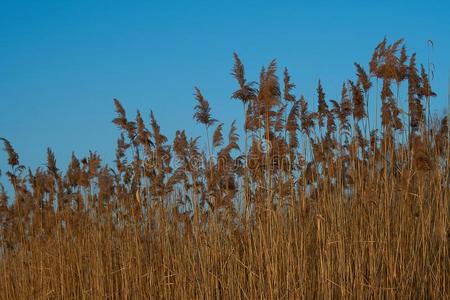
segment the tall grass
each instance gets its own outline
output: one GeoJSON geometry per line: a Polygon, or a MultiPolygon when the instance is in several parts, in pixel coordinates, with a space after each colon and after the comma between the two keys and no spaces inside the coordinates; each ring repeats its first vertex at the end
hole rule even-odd
{"type": "Polygon", "coordinates": [[[430,298],[445,299],[450,297],[450,166],[450,154],[447,117],[431,119],[428,103],[435,95],[424,67],[417,68],[415,54],[408,55],[402,40],[390,44],[384,39],[375,49],[367,72],[362,65],[356,64],[356,78],[343,83],[341,99],[328,99],[319,80],[316,100],[293,96],[295,87],[286,68],[280,83],[276,60],[261,70],[259,82],[247,81],[243,63],[235,53],[232,73],[238,84],[231,97],[241,102],[246,115],[241,132],[233,121],[226,135],[226,126],[214,118],[208,101],[196,87],[194,119],[205,127],[207,151],[201,150],[199,138],[188,137],[185,131],[177,131],[171,145],[151,112],[149,127],[140,112],[131,120],[119,101],[114,99],[117,115],[113,122],[120,130],[114,167],[104,164],[98,154],[93,152],[83,159],[73,155],[69,167],[58,169],[53,151],[48,150],[47,166],[33,171],[20,164],[19,156],[7,139],[2,139],[9,166],[6,176],[14,190],[10,199],[2,184],[0,196],[0,297],[4,299],[92,298],[241,299],[386,298],[430,298]],[[368,109],[368,101],[377,101],[381,110],[380,117],[368,109]],[[407,106],[402,107],[401,90],[407,91],[407,106]],[[376,94],[374,82],[381,84],[381,94],[376,94]]]}

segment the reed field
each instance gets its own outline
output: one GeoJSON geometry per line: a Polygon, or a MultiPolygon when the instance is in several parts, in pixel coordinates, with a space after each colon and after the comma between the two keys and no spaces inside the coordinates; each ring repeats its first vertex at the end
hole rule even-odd
{"type": "Polygon", "coordinates": [[[224,125],[202,90],[196,87],[192,98],[194,122],[205,128],[203,137],[191,137],[185,129],[175,132],[173,141],[169,141],[153,113],[128,115],[119,100],[114,99],[116,114],[113,123],[119,129],[115,160],[111,165],[102,161],[100,154],[93,152],[84,157],[72,156],[69,166],[58,166],[54,153],[48,148],[46,165],[35,170],[22,165],[18,154],[5,135],[2,139],[4,150],[0,156],[9,165],[3,170],[0,191],[0,299],[367,299],[450,299],[450,152],[448,118],[432,112],[433,101],[446,101],[432,91],[430,64],[421,65],[402,40],[391,42],[385,39],[376,46],[369,64],[355,64],[355,78],[343,81],[340,99],[329,99],[319,80],[316,95],[308,100],[290,77],[288,69],[280,68],[273,59],[254,81],[246,78],[244,65],[236,53],[230,63],[231,74],[236,80],[235,91],[230,91],[230,99],[246,119],[224,125]]]}

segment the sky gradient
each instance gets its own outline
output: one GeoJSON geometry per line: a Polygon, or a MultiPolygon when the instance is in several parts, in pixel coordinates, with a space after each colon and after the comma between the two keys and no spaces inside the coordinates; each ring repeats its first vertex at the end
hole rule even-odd
{"type": "MultiPolygon", "coordinates": [[[[0,137],[7,137],[19,153],[22,164],[35,168],[45,164],[47,147],[54,149],[59,167],[66,167],[73,150],[80,157],[95,149],[108,163],[113,160],[118,131],[110,121],[115,117],[112,98],[120,99],[130,117],[134,117],[138,108],[147,119],[152,109],[164,133],[171,139],[177,129],[186,129],[190,136],[202,135],[203,128],[195,124],[192,114],[194,104],[193,89],[197,85],[211,104],[214,117],[229,125],[233,119],[242,120],[241,104],[229,98],[236,85],[230,74],[233,62],[232,53],[237,52],[246,66],[247,78],[257,81],[260,68],[276,57],[280,68],[289,67],[293,82],[297,84],[296,95],[304,94],[307,99],[314,99],[317,80],[321,79],[328,99],[338,97],[343,80],[354,78],[354,61],[366,66],[374,48],[385,36],[391,41],[404,37],[409,51],[418,53],[418,62],[426,64],[429,57],[435,68],[432,85],[438,96],[433,102],[433,108],[441,112],[447,105],[447,86],[450,67],[450,2],[444,1],[367,1],[289,1],[284,4],[266,1],[228,1],[224,4],[208,1],[170,1],[44,1],[0,1],[0,137]],[[427,45],[428,40],[434,41],[434,49],[430,50],[427,45]]],[[[0,151],[0,169],[6,170],[6,154],[0,151]]]]}

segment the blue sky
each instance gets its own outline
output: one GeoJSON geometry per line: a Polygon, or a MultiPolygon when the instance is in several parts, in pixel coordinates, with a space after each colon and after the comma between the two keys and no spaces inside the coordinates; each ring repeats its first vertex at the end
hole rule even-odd
{"type": "MultiPolygon", "coordinates": [[[[288,67],[297,86],[296,95],[304,94],[309,100],[314,97],[318,78],[322,80],[328,98],[338,97],[343,80],[354,77],[354,62],[367,63],[376,44],[386,35],[390,41],[403,37],[410,52],[417,52],[419,62],[426,63],[429,56],[436,67],[433,86],[438,95],[432,107],[440,112],[447,104],[447,83],[450,67],[450,3],[446,1],[392,1],[255,1],[159,1],[0,1],[0,136],[8,138],[20,154],[22,163],[34,168],[45,163],[47,146],[54,150],[60,167],[65,167],[73,150],[81,157],[91,150],[96,150],[109,162],[113,160],[118,131],[111,122],[114,117],[113,97],[120,99],[131,117],[139,108],[146,117],[153,110],[165,134],[172,137],[176,129],[187,129],[191,136],[202,135],[203,129],[192,121],[193,87],[198,85],[211,104],[214,117],[229,125],[233,119],[242,120],[241,104],[229,99],[236,85],[230,73],[233,62],[231,53],[238,52],[245,65],[250,79],[257,79],[260,68],[275,57],[281,67],[288,67]],[[433,40],[435,47],[431,52],[426,46],[429,39],[433,40]]],[[[0,152],[0,169],[5,170],[6,154],[0,152]]]]}

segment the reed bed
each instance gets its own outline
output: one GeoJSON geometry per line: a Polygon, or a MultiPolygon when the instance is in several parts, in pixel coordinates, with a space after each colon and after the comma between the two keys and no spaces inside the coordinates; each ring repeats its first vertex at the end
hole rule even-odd
{"type": "Polygon", "coordinates": [[[2,139],[9,166],[4,175],[12,187],[11,194],[0,184],[0,299],[259,299],[372,298],[450,299],[450,155],[448,119],[431,114],[429,103],[435,99],[426,67],[416,65],[416,54],[408,54],[403,40],[390,43],[385,39],[376,46],[368,68],[356,63],[356,78],[343,82],[341,99],[328,99],[319,80],[315,99],[305,99],[296,89],[286,68],[280,73],[275,59],[262,69],[258,81],[247,81],[241,59],[235,53],[232,71],[238,86],[230,96],[244,112],[243,129],[234,122],[228,127],[217,120],[208,101],[199,88],[194,89],[194,120],[206,129],[204,138],[189,137],[185,131],[177,131],[172,142],[163,134],[153,112],[148,125],[139,111],[131,120],[118,99],[113,100],[118,115],[113,121],[120,131],[114,165],[109,167],[95,151],[82,158],[73,155],[68,168],[58,169],[54,153],[49,148],[46,167],[33,170],[21,165],[19,156],[6,138],[2,139]]]}

